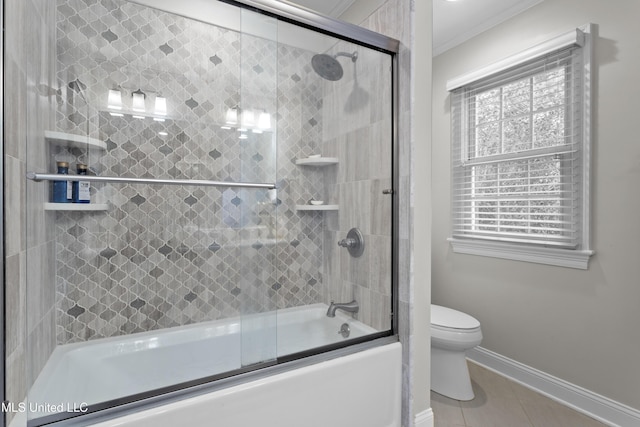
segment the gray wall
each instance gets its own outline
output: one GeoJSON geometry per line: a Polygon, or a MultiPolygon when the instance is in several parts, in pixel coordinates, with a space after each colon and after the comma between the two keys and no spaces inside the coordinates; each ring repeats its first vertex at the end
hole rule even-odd
{"type": "Polygon", "coordinates": [[[637,82],[640,65],[640,35],[637,24],[640,8],[638,0],[601,1],[597,0],[556,0],[544,2],[518,16],[435,58],[433,74],[433,171],[434,175],[433,200],[433,302],[465,311],[479,319],[482,324],[485,348],[640,410],[640,371],[636,365],[640,348],[637,328],[640,323],[639,300],[640,254],[637,241],[640,235],[638,185],[640,181],[640,147],[637,136],[637,109],[635,105],[640,93],[637,82]],[[594,256],[587,271],[540,265],[453,253],[447,240],[450,228],[450,130],[449,99],[445,87],[446,80],[497,60],[588,22],[599,24],[599,35],[595,44],[595,75],[593,124],[592,223],[594,256]]]}
{"type": "Polygon", "coordinates": [[[44,0],[6,0],[5,5],[6,36],[5,41],[5,133],[4,137],[5,187],[5,251],[6,339],[6,400],[17,403],[24,399],[26,391],[40,371],[55,346],[55,292],[52,260],[49,255],[53,253],[53,223],[41,207],[45,197],[44,186],[25,183],[27,160],[41,166],[45,163],[44,129],[52,129],[53,121],[55,53],[55,4],[44,0]],[[39,206],[35,210],[28,206],[39,206]]]}

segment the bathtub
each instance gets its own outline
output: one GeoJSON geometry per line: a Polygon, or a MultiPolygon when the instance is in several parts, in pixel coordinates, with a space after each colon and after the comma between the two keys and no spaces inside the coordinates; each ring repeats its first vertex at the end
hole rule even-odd
{"type": "MultiPolygon", "coordinates": [[[[64,411],[80,411],[87,405],[107,401],[230,371],[252,363],[269,360],[317,347],[377,332],[376,330],[353,319],[338,311],[335,318],[326,317],[327,306],[323,303],[247,316],[99,340],[58,346],[53,353],[29,393],[29,408],[33,408],[31,418],[50,415],[60,408],[64,411]],[[348,323],[350,330],[349,338],[345,338],[339,333],[342,323],[348,323]]],[[[306,367],[205,395],[215,400],[216,392],[226,398],[254,392],[257,388],[268,389],[279,383],[268,395],[280,395],[290,386],[290,395],[281,397],[284,403],[299,398],[301,389],[317,389],[318,383],[310,387],[307,381],[325,381],[327,373],[318,375],[317,370],[341,365],[355,357],[361,358],[372,349],[362,352],[306,367]],[[315,374],[299,383],[310,368],[315,374]]],[[[360,387],[378,376],[380,367],[374,362],[370,369],[362,362],[356,362],[352,369],[363,375],[353,387],[360,387]]],[[[339,387],[347,400],[353,399],[351,385],[344,384],[339,387]]],[[[140,423],[100,425],[160,425],[156,421],[146,420],[140,423]]],[[[399,357],[387,369],[399,371],[401,363],[399,357]]],[[[190,398],[176,403],[180,409],[188,402],[197,406],[190,398]]],[[[228,425],[251,426],[243,422],[229,421],[228,425]]],[[[203,408],[208,411],[216,405],[209,402],[203,408]]],[[[337,387],[331,388],[330,395],[334,398],[337,387]]],[[[365,395],[373,390],[369,385],[364,391],[365,395]]],[[[318,396],[319,404],[328,396],[318,396]]],[[[154,410],[142,412],[152,417],[154,410]]],[[[220,410],[216,410],[215,420],[220,418],[220,410]]],[[[219,403],[224,407],[230,408],[229,403],[219,403]]],[[[379,425],[390,426],[395,424],[384,423],[379,425]]],[[[233,418],[242,414],[230,414],[233,418]]]]}

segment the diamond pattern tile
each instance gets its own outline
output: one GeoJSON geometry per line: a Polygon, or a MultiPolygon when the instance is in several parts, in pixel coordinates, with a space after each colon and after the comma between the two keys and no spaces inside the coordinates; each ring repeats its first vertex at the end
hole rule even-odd
{"type": "Polygon", "coordinates": [[[119,0],[91,1],[57,2],[57,80],[61,90],[55,122],[59,131],[89,135],[107,142],[106,152],[59,148],[52,150],[52,159],[86,163],[99,175],[278,183],[278,191],[124,184],[94,184],[91,202],[109,203],[109,210],[97,213],[58,212],[56,219],[56,261],[57,331],[60,344],[151,330],[323,301],[322,258],[324,216],[320,213],[296,213],[295,205],[324,195],[323,172],[295,166],[295,159],[317,152],[322,140],[322,84],[309,65],[313,53],[119,0]],[[125,111],[131,109],[131,92],[139,88],[147,94],[147,108],[152,108],[155,96],[166,97],[168,112],[165,122],[112,116],[106,110],[106,92],[115,88],[121,91],[125,111]],[[246,140],[238,140],[238,131],[221,129],[228,107],[250,108],[272,113],[273,132],[249,133],[246,140]],[[73,81],[83,82],[85,100],[66,88],[73,81]]]}

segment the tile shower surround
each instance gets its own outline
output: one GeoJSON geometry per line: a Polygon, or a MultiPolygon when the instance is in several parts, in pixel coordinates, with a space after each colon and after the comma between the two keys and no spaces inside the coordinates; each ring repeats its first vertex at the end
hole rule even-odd
{"type": "MultiPolygon", "coordinates": [[[[5,352],[5,400],[12,402],[21,402],[55,347],[55,280],[52,259],[54,248],[53,220],[40,207],[46,191],[43,187],[29,185],[24,178],[28,164],[46,169],[44,150],[44,130],[54,128],[55,97],[49,89],[55,86],[55,6],[52,2],[37,0],[5,0],[4,102],[5,226],[5,329],[6,333],[5,352]],[[27,237],[26,229],[31,231],[27,237]]],[[[10,423],[15,414],[7,413],[6,422],[10,423]]]]}
{"type": "MultiPolygon", "coordinates": [[[[24,218],[16,213],[25,211],[24,182],[23,177],[27,167],[25,146],[29,152],[29,166],[33,165],[33,154],[42,159],[49,159],[50,164],[36,165],[44,170],[53,170],[51,158],[46,154],[42,139],[44,130],[54,128],[53,121],[47,125],[47,113],[56,109],[49,107],[44,110],[45,114],[36,114],[37,106],[32,101],[33,97],[27,99],[26,79],[50,81],[50,87],[64,87],[68,82],[78,77],[71,73],[76,68],[63,63],[71,64],[75,54],[85,62],[76,64],[89,84],[87,90],[93,92],[93,98],[104,96],[92,85],[101,85],[106,91],[108,83],[120,84],[116,77],[106,80],[113,70],[102,71],[96,70],[95,79],[90,71],[95,65],[88,62],[92,55],[100,59],[102,50],[111,48],[111,44],[104,43],[94,35],[92,39],[102,47],[92,47],[83,53],[70,49],[82,42],[86,47],[88,42],[83,33],[92,34],[91,23],[97,24],[104,33],[108,28],[95,17],[89,17],[88,8],[94,10],[93,15],[100,13],[119,13],[114,2],[105,3],[93,2],[91,7],[77,1],[73,1],[73,8],[83,9],[83,16],[73,18],[77,25],[64,25],[65,15],[71,18],[71,14],[64,1],[58,1],[58,7],[65,10],[56,13],[55,2],[31,0],[5,0],[7,21],[5,60],[9,58],[5,65],[7,82],[12,82],[5,87],[5,105],[10,104],[12,108],[5,108],[6,121],[5,136],[5,163],[7,167],[5,185],[7,197],[13,196],[16,202],[14,209],[8,203],[4,209],[15,214],[7,216],[7,231],[15,234],[14,238],[8,239],[7,243],[19,243],[19,248],[8,247],[6,253],[8,288],[14,285],[15,291],[7,296],[10,307],[24,307],[26,282],[25,275],[26,246],[33,247],[25,238],[24,227],[26,222],[31,234],[33,230],[32,222],[44,222],[46,226],[37,228],[42,237],[28,236],[34,245],[50,242],[54,245],[53,235],[61,232],[52,226],[63,216],[72,216],[77,214],[55,214],[43,212],[40,205],[46,196],[45,187],[40,184],[25,185],[30,188],[39,188],[43,192],[39,195],[30,194],[34,215],[24,218]],[[55,76],[56,49],[55,24],[58,15],[58,32],[73,31],[77,41],[66,46],[58,45],[58,53],[67,56],[59,58],[58,79],[46,75],[51,71],[55,76]],[[49,37],[53,47],[45,47],[48,41],[34,37],[39,33],[30,29],[35,28],[53,29],[53,36],[49,37]],[[25,109],[29,126],[29,133],[25,124],[25,109]],[[43,122],[31,120],[32,117],[44,118],[43,122]],[[32,61],[33,65],[27,66],[25,56],[32,61]],[[68,69],[71,75],[67,76],[60,72],[68,69]],[[52,65],[46,60],[47,56],[53,57],[52,65]],[[29,46],[28,52],[24,52],[24,45],[29,46]],[[82,19],[88,19],[87,23],[82,23],[82,19]],[[16,303],[11,303],[13,295],[16,303]],[[51,51],[54,55],[46,55],[51,51]]],[[[410,54],[411,2],[389,0],[361,25],[401,40],[400,65],[400,129],[405,131],[400,134],[400,198],[408,197],[412,174],[410,161],[411,137],[407,131],[410,127],[410,54]]],[[[33,332],[26,333],[24,322],[20,322],[21,316],[10,316],[8,322],[14,319],[20,323],[16,325],[6,324],[11,336],[17,336],[17,344],[7,348],[7,400],[20,402],[30,384],[29,378],[35,377],[55,345],[55,333],[44,332],[45,339],[38,338],[40,325],[46,327],[49,316],[53,319],[50,323],[55,326],[55,318],[46,314],[33,332]],[[40,362],[25,361],[26,343],[23,336],[31,342],[38,344],[40,362]],[[43,348],[40,344],[52,342],[43,348]]],[[[403,403],[405,407],[403,417],[407,426],[411,411],[411,374],[413,362],[411,356],[412,337],[410,330],[410,314],[412,277],[408,263],[411,259],[409,238],[413,222],[408,209],[409,203],[408,198],[401,203],[408,208],[400,213],[400,242],[401,260],[407,260],[400,267],[400,332],[404,353],[404,367],[403,403]]],[[[100,126],[97,122],[97,112],[85,115],[93,119],[89,127],[79,114],[75,122],[66,119],[74,112],[68,108],[75,93],[64,90],[57,97],[50,94],[40,93],[34,98],[44,100],[45,105],[56,107],[58,116],[57,125],[60,130],[85,134],[88,128],[90,135],[98,138],[100,126]]],[[[289,139],[299,138],[303,128],[313,127],[309,117],[322,108],[314,89],[305,93],[316,96],[312,103],[307,100],[301,105],[299,100],[295,107],[301,124],[284,130],[280,122],[280,133],[286,131],[289,139]]],[[[279,70],[278,82],[283,93],[290,94],[293,89],[300,88],[299,83],[303,78],[310,79],[308,61],[303,68],[294,67],[293,58],[288,62],[292,66],[287,70],[279,70]]],[[[312,179],[297,186],[295,178],[287,182],[290,200],[308,200],[305,190],[318,179],[311,170],[305,170],[304,175],[312,179]]],[[[289,168],[290,159],[310,153],[300,151],[304,149],[292,143],[278,148],[278,163],[289,168]]],[[[135,79],[136,74],[120,65],[125,63],[123,57],[119,59],[121,74],[116,75],[123,80],[135,79]]],[[[300,55],[299,51],[281,47],[278,53],[282,55],[300,55]]],[[[299,243],[292,239],[285,251],[293,252],[299,243]]],[[[54,301],[44,299],[43,304],[53,308],[50,312],[55,312],[54,301]]],[[[314,223],[322,219],[322,214],[305,213],[306,218],[319,216],[314,223]]],[[[210,59],[213,66],[221,58],[215,53],[210,59]]],[[[127,49],[121,49],[129,60],[135,60],[127,49]]],[[[26,301],[28,311],[32,311],[33,298],[26,301]]],[[[88,221],[87,215],[78,215],[77,221],[88,221]]],[[[287,217],[294,218],[297,214],[287,209],[287,217]]],[[[41,292],[30,287],[28,291],[29,295],[41,292]]],[[[55,275],[45,272],[43,277],[55,279],[55,275]]],[[[94,221],[102,214],[90,214],[94,221]]],[[[289,173],[296,174],[299,170],[292,167],[289,173]]],[[[64,35],[60,35],[58,43],[64,43],[64,35]]],[[[332,213],[333,220],[337,222],[338,214],[332,213]]],[[[228,105],[219,106],[218,114],[228,105]]],[[[44,281],[38,285],[46,287],[48,283],[44,281]]],[[[29,261],[29,268],[38,268],[29,261]]],[[[314,140],[310,139],[305,143],[314,144],[314,140]]],[[[238,87],[236,80],[230,86],[238,87]]],[[[212,156],[219,155],[212,149],[212,156]]],[[[108,25],[116,25],[112,19],[108,25]]],[[[169,107],[181,108],[180,104],[169,107]]],[[[282,190],[279,197],[285,196],[282,190]]],[[[172,66],[172,62],[163,66],[172,66]]],[[[62,335],[67,336],[63,328],[62,335]]],[[[27,329],[32,330],[33,324],[27,329]]],[[[116,56],[109,50],[111,56],[116,56]]]]}
{"type": "Polygon", "coordinates": [[[309,65],[312,53],[121,1],[107,0],[96,2],[58,1],[57,43],[59,96],[56,120],[58,131],[91,135],[107,142],[107,151],[54,148],[50,161],[86,162],[97,175],[269,182],[279,178],[277,195],[265,190],[242,190],[204,187],[96,184],[91,201],[109,204],[108,212],[56,212],[56,243],[57,342],[61,344],[180,325],[255,312],[326,301],[329,297],[322,270],[324,219],[322,212],[296,212],[294,205],[325,196],[322,171],[295,166],[294,159],[315,153],[322,138],[321,83],[309,65]],[[111,117],[104,109],[108,89],[121,88],[126,110],[129,93],[138,88],[149,94],[147,108],[153,107],[153,96],[166,96],[169,112],[166,122],[111,117]],[[241,142],[236,131],[220,129],[226,109],[238,105],[276,113],[278,145],[272,144],[273,133],[253,134],[241,142]],[[85,95],[89,105],[67,85],[76,78],[86,85],[85,95]],[[169,134],[163,138],[157,134],[162,130],[169,134]]]}
{"type": "Polygon", "coordinates": [[[391,59],[376,52],[341,41],[331,51],[358,51],[358,60],[354,63],[348,60],[342,63],[345,73],[342,79],[335,82],[323,81],[323,99],[322,112],[323,120],[322,139],[323,153],[340,159],[338,170],[324,170],[324,179],[330,202],[340,205],[340,212],[328,214],[324,242],[326,274],[330,294],[340,301],[355,299],[361,304],[358,319],[380,330],[389,329],[391,320],[391,224],[392,196],[382,194],[382,190],[391,188],[391,160],[392,156],[391,135],[391,79],[388,71],[391,66],[391,59]],[[352,227],[357,227],[363,234],[366,249],[360,257],[354,258],[345,250],[335,244],[344,237],[352,227]]]}

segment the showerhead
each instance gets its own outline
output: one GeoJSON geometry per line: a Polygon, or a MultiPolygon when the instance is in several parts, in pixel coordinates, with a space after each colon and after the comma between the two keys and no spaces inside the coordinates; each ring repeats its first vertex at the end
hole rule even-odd
{"type": "Polygon", "coordinates": [[[315,72],[321,77],[330,81],[338,81],[343,77],[344,73],[343,69],[337,58],[339,56],[343,56],[350,57],[355,64],[358,57],[357,52],[351,53],[339,52],[335,55],[321,54],[317,54],[312,57],[312,66],[315,72]]]}
{"type": "Polygon", "coordinates": [[[68,87],[74,92],[79,94],[86,103],[87,101],[84,92],[85,91],[87,87],[83,82],[78,79],[76,79],[68,83],[68,87]]]}
{"type": "Polygon", "coordinates": [[[86,85],[78,79],[77,79],[68,83],[68,87],[76,92],[81,93],[85,90],[86,90],[86,85]]]}
{"type": "Polygon", "coordinates": [[[343,76],[344,72],[342,67],[335,57],[331,56],[327,54],[317,54],[313,56],[311,63],[314,70],[319,76],[327,80],[334,81],[340,80],[343,76]]]}

